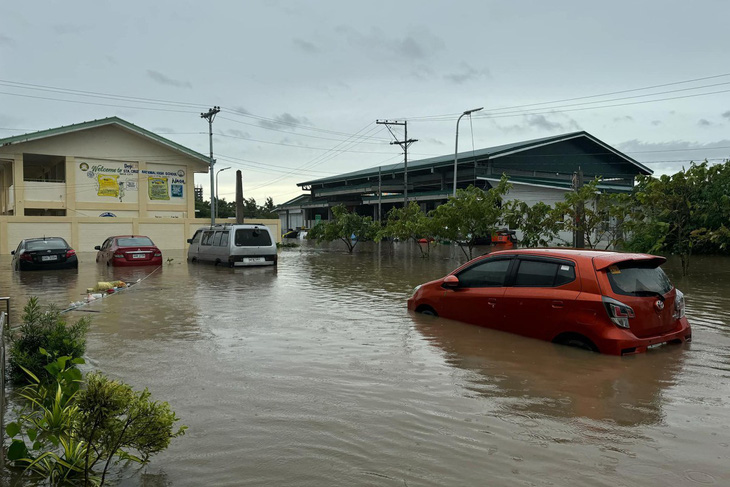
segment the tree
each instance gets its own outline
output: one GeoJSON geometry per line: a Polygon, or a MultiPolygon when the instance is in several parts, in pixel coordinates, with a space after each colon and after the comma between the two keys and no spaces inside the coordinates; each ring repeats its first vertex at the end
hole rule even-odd
{"type": "Polygon", "coordinates": [[[564,197],[565,201],[555,204],[555,210],[562,224],[563,229],[570,232],[582,234],[586,247],[595,248],[602,244],[606,249],[622,244],[625,230],[624,225],[632,206],[632,201],[629,195],[604,193],[598,189],[601,179],[597,177],[593,180],[571,192],[566,193],[564,197]]]}
{"type": "Polygon", "coordinates": [[[730,243],[730,232],[726,226],[730,218],[730,166],[728,162],[710,167],[706,161],[698,164],[692,163],[688,169],[683,169],[673,175],[663,175],[658,178],[643,176],[638,178],[638,184],[635,190],[635,197],[640,206],[632,215],[631,229],[632,234],[628,247],[633,250],[648,252],[665,252],[680,256],[683,275],[688,274],[691,255],[697,251],[708,253],[725,251],[730,243]]]}
{"type": "Polygon", "coordinates": [[[329,242],[339,239],[343,241],[346,245],[350,254],[359,241],[376,238],[379,230],[379,225],[373,221],[371,217],[359,215],[353,212],[349,212],[343,205],[339,205],[332,208],[333,219],[323,222],[318,223],[314,228],[309,231],[307,237],[316,240],[318,244],[324,241],[329,242]]]}
{"type": "Polygon", "coordinates": [[[486,191],[470,185],[466,190],[458,189],[455,197],[450,197],[446,203],[439,206],[430,213],[433,219],[434,231],[439,237],[457,242],[465,256],[471,260],[476,238],[491,235],[501,223],[503,219],[502,201],[511,187],[505,174],[503,176],[497,186],[486,191]]]}
{"type": "Polygon", "coordinates": [[[413,240],[416,244],[421,252],[422,257],[427,257],[430,253],[430,244],[435,235],[433,220],[424,213],[416,202],[410,202],[407,206],[400,208],[392,208],[388,214],[386,225],[380,232],[380,237],[392,237],[404,241],[413,240]],[[426,238],[425,250],[423,245],[418,241],[423,238],[426,238]]]}
{"type": "Polygon", "coordinates": [[[509,228],[521,230],[522,234],[520,245],[524,247],[544,247],[549,245],[551,241],[557,238],[560,230],[562,226],[560,217],[551,206],[542,202],[538,202],[531,206],[525,202],[517,200],[513,200],[505,204],[505,222],[509,228]]]}

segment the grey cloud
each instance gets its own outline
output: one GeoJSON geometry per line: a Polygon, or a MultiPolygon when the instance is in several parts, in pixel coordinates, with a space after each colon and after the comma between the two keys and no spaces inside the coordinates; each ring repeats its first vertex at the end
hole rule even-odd
{"type": "Polygon", "coordinates": [[[235,112],[239,114],[247,115],[251,113],[244,107],[242,106],[233,106],[232,108],[231,106],[231,111],[235,112]]]}
{"type": "Polygon", "coordinates": [[[191,82],[175,80],[159,72],[152,70],[148,70],[147,73],[150,78],[159,83],[164,85],[185,88],[192,88],[191,82]]]}
{"type": "MultiPolygon", "coordinates": [[[[613,144],[616,148],[641,162],[653,162],[667,164],[665,169],[678,170],[682,164],[686,165],[691,161],[702,161],[706,159],[716,162],[727,159],[730,152],[730,140],[726,139],[719,140],[715,142],[705,143],[677,140],[662,142],[645,142],[637,139],[633,139],[617,144],[613,144]]],[[[652,165],[653,170],[657,168],[652,165]]]]}
{"type": "Polygon", "coordinates": [[[533,116],[528,116],[526,121],[528,126],[545,130],[552,131],[559,130],[563,131],[568,130],[579,130],[580,128],[576,121],[572,119],[568,119],[567,123],[562,123],[548,120],[544,115],[531,115],[533,116]]]}
{"type": "Polygon", "coordinates": [[[383,32],[377,28],[373,28],[369,33],[364,34],[348,26],[339,26],[335,28],[335,32],[344,37],[347,43],[352,47],[376,52],[378,57],[389,55],[393,58],[403,61],[422,61],[430,57],[435,53],[446,48],[443,39],[430,33],[427,28],[419,28],[416,32],[400,37],[394,37],[383,32]]]}
{"type": "Polygon", "coordinates": [[[51,27],[54,32],[59,35],[65,35],[78,33],[88,29],[89,28],[71,24],[56,24],[51,27]]]}
{"type": "Polygon", "coordinates": [[[424,64],[420,64],[422,65],[415,66],[411,72],[411,76],[419,80],[428,80],[432,79],[436,76],[436,72],[429,66],[424,64]]]}
{"type": "Polygon", "coordinates": [[[658,126],[662,124],[662,121],[658,120],[655,120],[650,123],[654,126],[658,126]]]}
{"type": "Polygon", "coordinates": [[[619,117],[615,117],[613,120],[613,121],[618,123],[619,122],[627,121],[632,122],[634,121],[634,118],[630,116],[626,115],[627,116],[619,117]]]}
{"type": "Polygon", "coordinates": [[[275,116],[272,121],[264,120],[259,121],[259,125],[264,128],[271,129],[281,129],[282,125],[292,127],[292,126],[311,125],[311,122],[305,117],[296,117],[288,113],[283,113],[283,114],[275,116]]]}
{"type": "Polygon", "coordinates": [[[293,40],[294,45],[303,51],[312,54],[319,53],[320,49],[314,44],[308,41],[298,38],[293,40]]]}
{"type": "Polygon", "coordinates": [[[722,114],[722,117],[730,119],[730,110],[727,111],[722,114]]]}
{"type": "Polygon", "coordinates": [[[227,135],[244,139],[248,139],[252,136],[247,132],[242,131],[237,129],[228,129],[223,132],[227,135]]]}
{"type": "Polygon", "coordinates": [[[0,46],[12,46],[15,44],[13,39],[3,34],[0,34],[0,46]]]}
{"type": "Polygon", "coordinates": [[[707,127],[713,125],[711,122],[705,119],[701,119],[698,121],[698,125],[702,127],[707,127]]]}
{"type": "Polygon", "coordinates": [[[482,79],[488,78],[491,76],[489,70],[485,69],[481,70],[476,69],[466,63],[462,62],[458,72],[450,74],[444,76],[445,79],[457,84],[462,84],[471,81],[476,81],[482,79]]]}

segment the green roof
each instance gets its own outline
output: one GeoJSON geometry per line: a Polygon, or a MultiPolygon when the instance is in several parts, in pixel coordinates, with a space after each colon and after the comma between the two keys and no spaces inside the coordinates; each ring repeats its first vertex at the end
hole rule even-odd
{"type": "MultiPolygon", "coordinates": [[[[638,169],[640,173],[651,175],[653,171],[632,158],[611,147],[588,133],[584,131],[579,131],[560,135],[507,144],[471,151],[459,153],[457,157],[460,162],[464,162],[486,157],[492,159],[531,149],[545,145],[582,137],[587,139],[621,158],[638,169]]],[[[309,186],[313,184],[323,184],[365,177],[377,177],[380,170],[382,176],[404,172],[404,163],[397,163],[388,165],[356,171],[320,179],[297,183],[298,186],[309,186]]],[[[408,161],[408,171],[432,167],[449,166],[454,165],[454,153],[421,160],[408,161]]]]}
{"type": "Polygon", "coordinates": [[[209,157],[133,124],[117,117],[110,117],[102,119],[96,120],[49,129],[6,138],[0,139],[0,146],[4,146],[32,141],[36,140],[104,126],[109,125],[116,125],[166,146],[172,149],[183,153],[208,165],[210,160],[209,157]]]}

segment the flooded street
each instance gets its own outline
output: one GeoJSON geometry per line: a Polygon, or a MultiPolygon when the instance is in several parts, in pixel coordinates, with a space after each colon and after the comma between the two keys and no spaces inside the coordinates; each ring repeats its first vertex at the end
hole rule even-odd
{"type": "Polygon", "coordinates": [[[183,253],[164,253],[173,261],[150,275],[150,268],[112,270],[95,264],[93,254],[81,254],[79,271],[12,272],[9,255],[0,258],[0,295],[12,297],[12,320],[17,323],[27,298],[34,295],[65,308],[98,281],[144,279],[131,289],[67,314],[70,321],[86,315],[94,320],[88,338],[87,365],[139,388],[149,387],[155,399],[167,401],[189,429],[137,475],[130,468],[120,485],[171,486],[205,485],[300,486],[514,486],[659,486],[730,485],[730,258],[693,258],[690,277],[680,278],[674,261],[663,267],[687,299],[687,313],[693,328],[693,342],[686,346],[670,346],[632,357],[604,356],[441,319],[407,313],[406,301],[415,285],[444,275],[465,260],[458,249],[438,245],[428,260],[420,258],[418,250],[406,244],[360,244],[350,256],[338,245],[316,247],[306,241],[302,247],[281,249],[278,268],[233,269],[186,264],[183,253]]]}

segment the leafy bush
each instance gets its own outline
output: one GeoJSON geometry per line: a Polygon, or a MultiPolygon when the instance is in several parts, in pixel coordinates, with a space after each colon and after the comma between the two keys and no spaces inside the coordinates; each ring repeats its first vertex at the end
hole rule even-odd
{"type": "Polygon", "coordinates": [[[51,305],[44,309],[40,305],[37,297],[31,297],[25,307],[21,325],[18,331],[11,339],[9,351],[9,360],[11,377],[14,381],[23,382],[28,379],[24,369],[31,373],[44,383],[51,381],[54,377],[45,367],[60,357],[81,358],[85,351],[86,345],[85,337],[90,323],[88,318],[82,318],[72,325],[68,326],[59,309],[51,305]]]}

